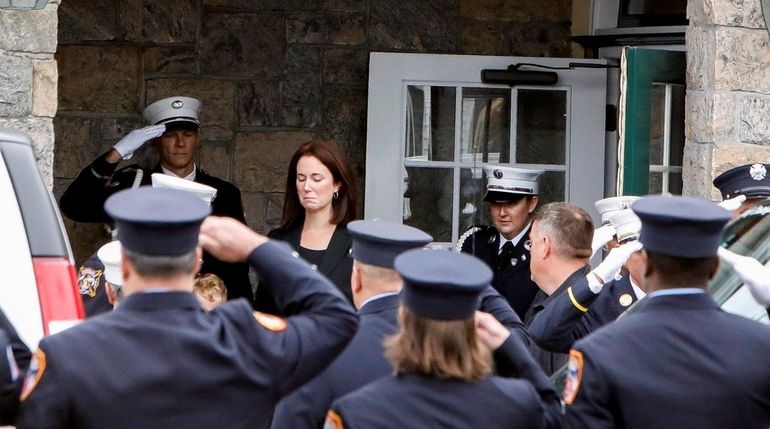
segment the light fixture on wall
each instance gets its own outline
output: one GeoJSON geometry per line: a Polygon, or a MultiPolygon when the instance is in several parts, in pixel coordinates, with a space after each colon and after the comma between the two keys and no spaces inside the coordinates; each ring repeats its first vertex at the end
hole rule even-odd
{"type": "Polygon", "coordinates": [[[49,0],[0,0],[0,9],[13,9],[28,10],[43,9],[47,4],[49,0]]]}

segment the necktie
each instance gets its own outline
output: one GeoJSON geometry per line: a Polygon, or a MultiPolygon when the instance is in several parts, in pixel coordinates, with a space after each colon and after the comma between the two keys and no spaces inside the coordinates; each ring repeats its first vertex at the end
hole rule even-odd
{"type": "Polygon", "coordinates": [[[511,241],[507,241],[503,246],[501,251],[498,257],[498,270],[502,269],[505,266],[510,263],[514,247],[513,243],[511,241]]]}

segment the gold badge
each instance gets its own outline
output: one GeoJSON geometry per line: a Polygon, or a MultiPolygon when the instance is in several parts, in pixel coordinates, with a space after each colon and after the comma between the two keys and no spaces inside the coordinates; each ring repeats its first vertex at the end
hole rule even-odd
{"type": "Polygon", "coordinates": [[[287,326],[285,320],[279,317],[261,312],[256,311],[253,313],[257,322],[269,330],[277,332],[285,330],[287,326]]]}
{"type": "Polygon", "coordinates": [[[627,307],[632,304],[633,300],[632,296],[631,295],[626,293],[626,294],[621,295],[619,298],[619,302],[623,307],[627,307]]]}
{"type": "Polygon", "coordinates": [[[94,270],[92,267],[80,267],[77,280],[78,282],[78,288],[81,295],[87,295],[92,298],[95,296],[98,288],[103,271],[101,270],[94,270]]]}
{"type": "Polygon", "coordinates": [[[570,353],[563,393],[563,401],[568,405],[572,404],[577,396],[582,378],[583,362],[583,356],[581,352],[573,349],[570,353]]]}

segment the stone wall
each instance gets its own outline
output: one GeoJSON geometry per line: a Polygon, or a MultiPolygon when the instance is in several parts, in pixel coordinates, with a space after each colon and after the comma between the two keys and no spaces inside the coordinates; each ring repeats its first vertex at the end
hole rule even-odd
{"type": "MultiPolygon", "coordinates": [[[[316,137],[335,140],[349,154],[359,185],[363,189],[368,68],[368,52],[383,51],[535,56],[570,56],[571,0],[536,2],[519,0],[265,0],[67,0],[61,5],[58,60],[60,65],[60,107],[55,123],[57,134],[55,174],[57,196],[87,163],[115,143],[121,136],[141,124],[139,112],[148,102],[178,93],[203,99],[202,142],[197,163],[214,175],[234,182],[242,190],[247,220],[254,229],[265,232],[280,221],[287,162],[297,145],[316,137]]],[[[89,255],[106,238],[100,225],[67,224],[78,262],[89,255]]],[[[155,161],[148,150],[138,160],[147,163],[155,161]]]]}
{"type": "Polygon", "coordinates": [[[684,166],[684,193],[720,200],[719,191],[710,184],[714,177],[733,167],[754,162],[770,162],[770,37],[766,31],[759,0],[690,0],[688,4],[689,27],[687,33],[687,99],[686,140],[684,166]]]}
{"type": "Polygon", "coordinates": [[[43,10],[24,10],[0,9],[0,127],[11,128],[27,133],[32,139],[42,176],[50,189],[53,183],[54,133],[53,118],[57,110],[57,66],[54,58],[57,42],[57,9],[60,1],[50,1],[43,10]]]}

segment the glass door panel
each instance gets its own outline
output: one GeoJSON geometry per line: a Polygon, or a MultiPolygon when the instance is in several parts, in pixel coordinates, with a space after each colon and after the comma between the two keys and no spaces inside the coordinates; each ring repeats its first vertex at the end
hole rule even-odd
{"type": "Polygon", "coordinates": [[[516,150],[515,159],[517,164],[547,164],[564,165],[566,161],[567,105],[567,90],[518,89],[516,100],[517,111],[516,128],[516,150]]]}
{"type": "Polygon", "coordinates": [[[506,88],[462,88],[461,142],[460,146],[461,162],[468,163],[510,163],[510,124],[511,102],[511,90],[506,88]]]}
{"type": "Polygon", "coordinates": [[[454,160],[455,107],[456,89],[452,87],[419,85],[408,85],[407,90],[406,116],[405,158],[415,160],[448,161],[454,160]]]}
{"type": "Polygon", "coordinates": [[[454,179],[453,168],[406,167],[407,181],[407,188],[404,194],[403,203],[404,207],[403,214],[403,223],[420,229],[433,236],[435,242],[451,242],[453,229],[453,209],[454,179]]]}

